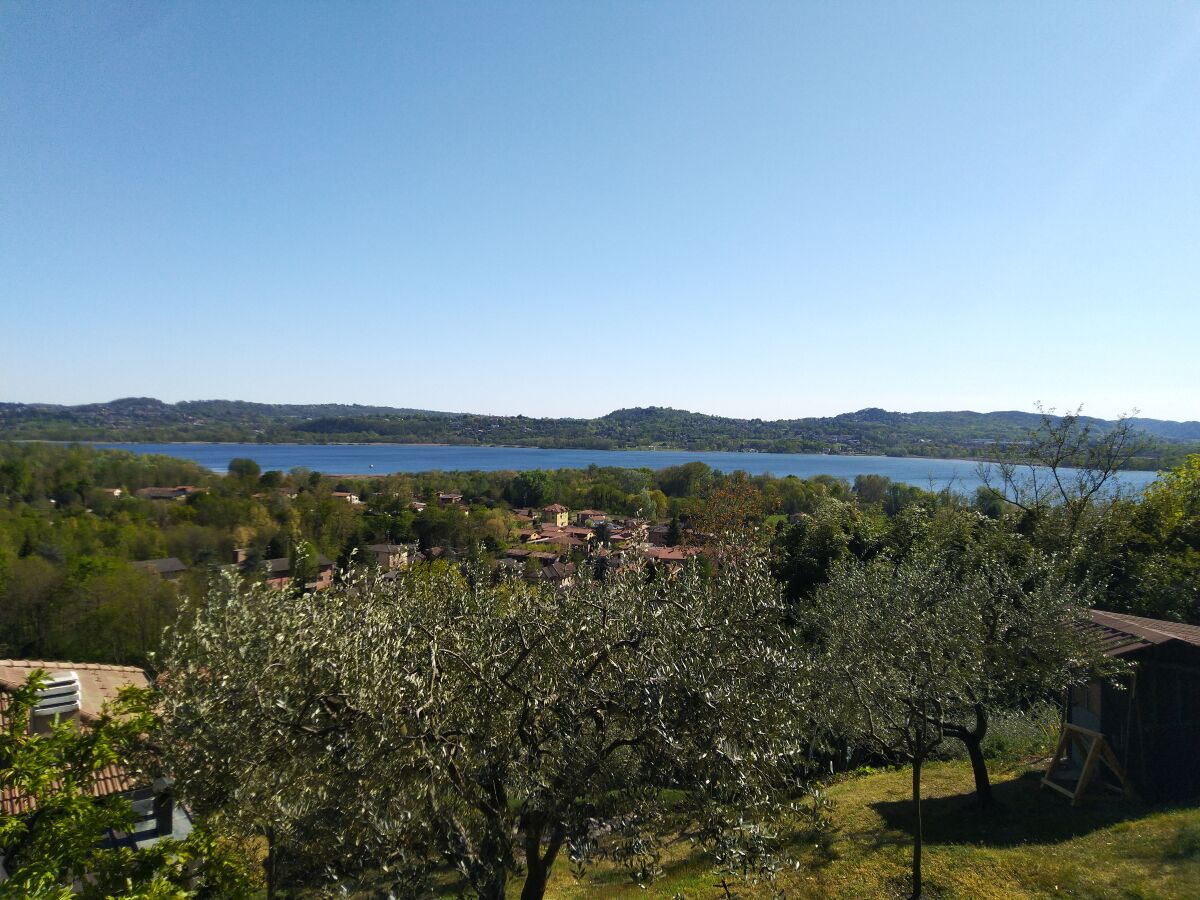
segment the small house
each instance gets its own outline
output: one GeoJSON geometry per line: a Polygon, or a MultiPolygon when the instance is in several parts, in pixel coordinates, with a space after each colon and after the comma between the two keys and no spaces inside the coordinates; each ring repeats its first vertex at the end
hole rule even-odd
{"type": "Polygon", "coordinates": [[[1130,615],[1093,610],[1085,628],[1097,639],[1105,655],[1132,663],[1130,671],[1114,683],[1097,678],[1072,690],[1066,712],[1065,722],[1102,734],[1134,789],[1147,801],[1200,797],[1200,627],[1130,615]]]}
{"type": "Polygon", "coordinates": [[[559,528],[565,528],[569,522],[569,511],[565,506],[556,503],[547,506],[542,509],[540,518],[542,523],[552,525],[559,528]]]}
{"type": "MultiPolygon", "coordinates": [[[[287,557],[270,559],[264,561],[267,567],[266,584],[272,588],[281,590],[287,588],[292,583],[292,560],[287,557]]],[[[321,590],[332,586],[334,562],[320,553],[317,560],[317,575],[314,581],[306,583],[305,588],[309,590],[321,590]]]]}
{"type": "Polygon", "coordinates": [[[188,568],[177,557],[135,561],[132,565],[150,574],[156,575],[168,581],[177,581],[188,568]]]}
{"type": "Polygon", "coordinates": [[[375,560],[379,567],[386,571],[406,568],[410,562],[410,555],[414,548],[407,545],[383,543],[370,545],[369,550],[375,555],[375,560]]]}

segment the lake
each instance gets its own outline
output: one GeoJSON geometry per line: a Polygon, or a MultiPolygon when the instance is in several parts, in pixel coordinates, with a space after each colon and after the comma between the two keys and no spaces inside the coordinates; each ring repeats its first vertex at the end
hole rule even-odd
{"type": "MultiPolygon", "coordinates": [[[[509,447],[400,444],[362,444],[342,445],[225,443],[96,444],[97,446],[190,459],[217,472],[224,472],[231,458],[253,458],[264,470],[300,467],[331,474],[375,475],[404,472],[480,470],[489,471],[601,467],[606,466],[659,469],[698,460],[717,470],[806,478],[824,474],[851,480],[859,474],[879,474],[896,481],[936,490],[947,487],[971,495],[981,483],[975,461],[906,457],[680,451],[570,450],[509,447]]],[[[1157,475],[1153,472],[1124,472],[1119,479],[1125,488],[1137,490],[1150,483],[1157,475]]]]}

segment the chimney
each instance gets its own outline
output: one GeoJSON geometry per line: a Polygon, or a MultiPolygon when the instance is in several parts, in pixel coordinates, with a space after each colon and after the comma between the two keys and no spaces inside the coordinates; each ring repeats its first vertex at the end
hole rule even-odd
{"type": "Polygon", "coordinates": [[[233,563],[236,565],[241,565],[249,558],[249,550],[245,548],[235,548],[233,551],[233,563]]]}
{"type": "Polygon", "coordinates": [[[52,724],[57,721],[69,721],[78,722],[82,699],[79,678],[75,671],[53,673],[49,681],[39,692],[39,697],[31,715],[31,731],[36,734],[49,733],[52,724]]]}

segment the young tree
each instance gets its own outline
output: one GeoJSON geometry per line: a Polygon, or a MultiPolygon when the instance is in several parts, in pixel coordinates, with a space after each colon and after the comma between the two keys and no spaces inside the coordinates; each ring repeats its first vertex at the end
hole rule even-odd
{"type": "Polygon", "coordinates": [[[991,792],[979,744],[986,730],[988,708],[995,703],[1018,703],[1032,693],[1065,686],[1081,676],[1077,668],[1087,651],[1075,627],[1085,610],[1062,579],[1047,579],[1032,594],[1019,588],[1024,573],[1011,574],[994,558],[969,567],[945,554],[921,548],[898,563],[884,556],[867,563],[852,561],[841,564],[801,610],[802,622],[814,641],[813,670],[829,679],[825,686],[843,733],[861,746],[909,760],[913,767],[913,802],[916,821],[913,862],[914,897],[921,895],[921,829],[920,784],[922,764],[946,736],[962,739],[970,750],[980,799],[986,802],[991,792]]]}
{"type": "Polygon", "coordinates": [[[723,870],[769,869],[775,846],[771,823],[795,796],[788,760],[802,746],[803,661],[790,647],[783,597],[761,560],[744,559],[708,579],[690,569],[671,582],[651,584],[628,571],[598,583],[584,577],[560,594],[439,564],[416,567],[390,583],[372,574],[284,603],[268,591],[227,579],[187,612],[173,636],[165,688],[166,722],[180,789],[199,810],[222,810],[246,831],[269,835],[276,859],[297,871],[357,876],[386,871],[413,892],[435,860],[449,861],[481,898],[503,898],[510,875],[524,872],[523,899],[541,898],[552,865],[564,850],[579,865],[602,854],[624,861],[640,878],[653,876],[664,821],[705,847],[723,870]]]}

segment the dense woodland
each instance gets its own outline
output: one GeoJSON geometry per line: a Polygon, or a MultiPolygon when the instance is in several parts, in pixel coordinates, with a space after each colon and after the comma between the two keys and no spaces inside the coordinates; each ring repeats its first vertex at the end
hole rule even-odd
{"type": "MultiPolygon", "coordinates": [[[[996,458],[1013,444],[1023,442],[1042,419],[1037,412],[934,412],[900,413],[871,408],[831,417],[771,421],[727,418],[660,407],[622,409],[594,419],[480,415],[353,405],[283,405],[225,401],[190,401],[168,404],[149,398],[131,398],[106,403],[67,407],[42,404],[0,403],[0,434],[13,439],[112,441],[347,442],[437,443],[603,449],[618,449],[657,446],[691,450],[732,451],[865,453],[904,456],[996,458]]],[[[1200,423],[1133,418],[1126,420],[1153,440],[1127,466],[1152,470],[1176,464],[1183,456],[1200,448],[1200,423]]],[[[1119,422],[1082,418],[1098,432],[1117,427],[1119,422]]]]}

